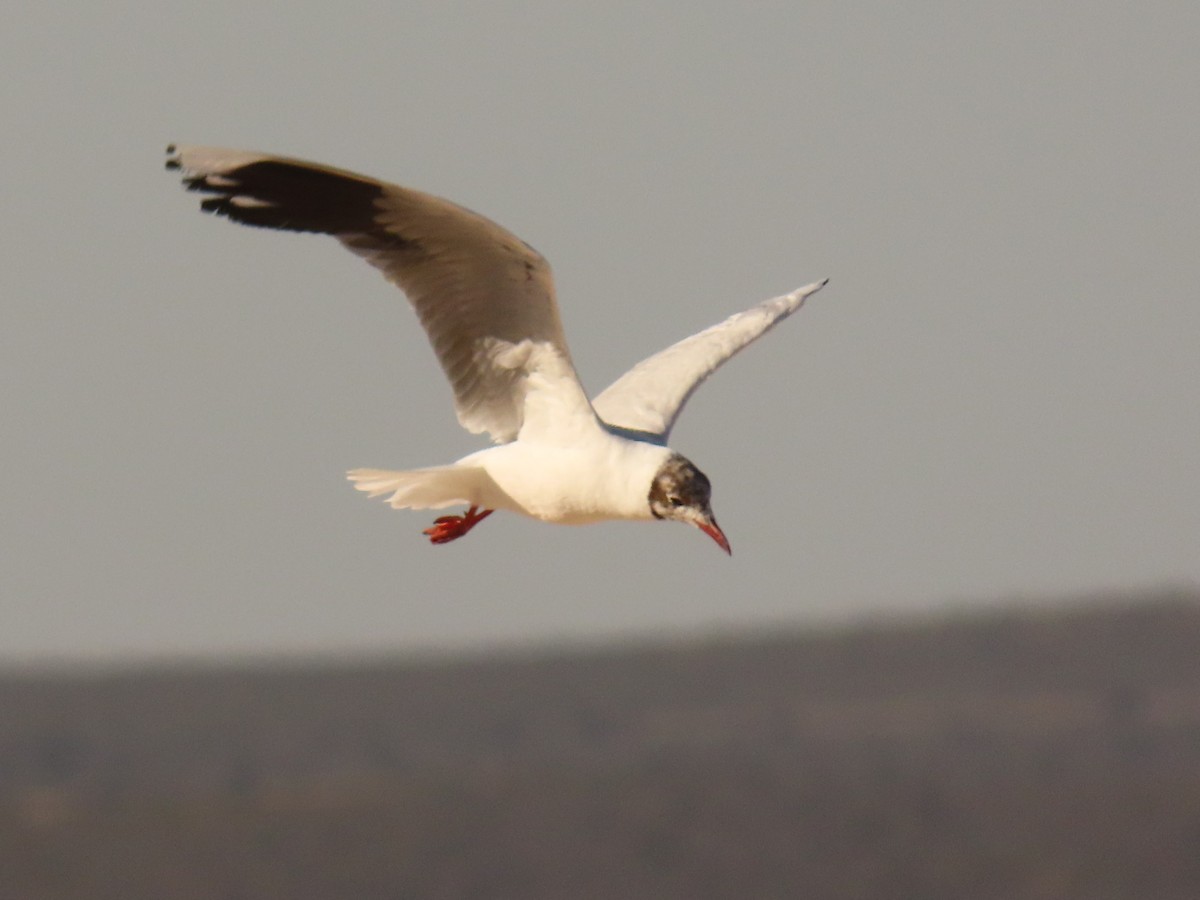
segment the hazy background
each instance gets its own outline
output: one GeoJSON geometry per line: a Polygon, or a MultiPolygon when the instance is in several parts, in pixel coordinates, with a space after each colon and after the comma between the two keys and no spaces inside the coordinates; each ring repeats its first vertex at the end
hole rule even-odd
{"type": "Polygon", "coordinates": [[[390,649],[709,629],[1200,580],[1200,302],[1199,8],[1194,3],[802,4],[339,3],[125,4],[15,7],[0,34],[0,188],[5,236],[0,248],[0,660],[390,649]],[[833,281],[796,317],[725,369],[691,401],[672,441],[714,479],[716,512],[735,549],[729,560],[695,529],[640,523],[561,528],[499,515],[453,546],[432,548],[419,533],[431,517],[369,502],[343,481],[348,467],[406,468],[449,461],[483,444],[459,429],[433,353],[399,293],[332,241],[247,230],[203,216],[160,165],[169,140],[267,150],[329,162],[442,194],[504,223],[551,259],[576,363],[594,392],[649,353],[754,302],[827,275],[833,281]]]}

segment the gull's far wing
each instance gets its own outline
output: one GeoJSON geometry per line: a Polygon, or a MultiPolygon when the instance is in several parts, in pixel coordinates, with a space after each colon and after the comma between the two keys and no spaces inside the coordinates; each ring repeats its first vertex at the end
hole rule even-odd
{"type": "Polygon", "coordinates": [[[765,301],[720,323],[689,337],[642,361],[593,399],[592,406],[603,421],[617,428],[654,437],[665,444],[672,427],[688,398],[703,381],[729,359],[779,322],[800,308],[808,297],[827,283],[827,279],[798,289],[788,294],[765,301]]]}
{"type": "Polygon", "coordinates": [[[284,230],[329,234],[373,265],[406,294],[419,317],[454,392],[456,412],[463,427],[472,432],[489,432],[497,443],[515,439],[531,411],[553,409],[555,415],[593,416],[572,365],[558,311],[551,269],[539,253],[496,223],[443,199],[358,174],[290,158],[215,148],[171,145],[166,167],[181,170],[187,188],[206,194],[201,209],[247,225],[284,230]],[[526,400],[539,391],[543,394],[527,407],[526,400]]]}

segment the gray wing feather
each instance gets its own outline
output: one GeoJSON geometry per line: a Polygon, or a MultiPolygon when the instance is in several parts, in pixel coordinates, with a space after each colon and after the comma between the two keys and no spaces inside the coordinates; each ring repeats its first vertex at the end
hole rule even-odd
{"type": "Polygon", "coordinates": [[[720,323],[687,338],[640,362],[592,400],[592,405],[602,420],[620,430],[639,434],[665,443],[672,427],[689,397],[704,380],[737,353],[802,306],[806,299],[827,283],[826,279],[798,289],[788,294],[765,301],[720,323]]]}
{"type": "Polygon", "coordinates": [[[188,188],[208,195],[201,208],[253,226],[330,234],[373,265],[405,293],[417,313],[454,392],[458,420],[469,432],[489,432],[498,443],[513,440],[522,428],[528,371],[512,360],[530,360],[532,355],[507,352],[524,342],[535,342],[561,357],[561,369],[575,382],[564,387],[579,391],[557,307],[551,268],[540,254],[499,225],[471,211],[440,198],[350,172],[290,158],[202,147],[169,147],[168,168],[182,170],[188,188]]]}

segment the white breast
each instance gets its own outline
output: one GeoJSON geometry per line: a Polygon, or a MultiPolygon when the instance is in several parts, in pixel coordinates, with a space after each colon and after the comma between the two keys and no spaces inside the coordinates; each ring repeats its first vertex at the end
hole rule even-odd
{"type": "Polygon", "coordinates": [[[583,524],[612,519],[651,519],[648,497],[653,477],[671,453],[664,447],[600,432],[589,440],[573,447],[521,441],[490,448],[460,459],[456,465],[480,467],[486,471],[492,484],[478,502],[483,506],[514,511],[545,521],[562,524],[583,524]]]}

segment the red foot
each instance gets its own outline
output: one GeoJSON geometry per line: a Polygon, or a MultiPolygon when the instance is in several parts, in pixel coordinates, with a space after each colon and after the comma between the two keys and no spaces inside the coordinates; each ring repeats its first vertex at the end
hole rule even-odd
{"type": "Polygon", "coordinates": [[[466,534],[477,524],[491,514],[494,510],[488,508],[479,513],[476,506],[472,506],[462,515],[448,515],[437,518],[432,526],[424,530],[423,534],[428,535],[432,544],[441,544],[449,542],[461,537],[466,534]]]}

